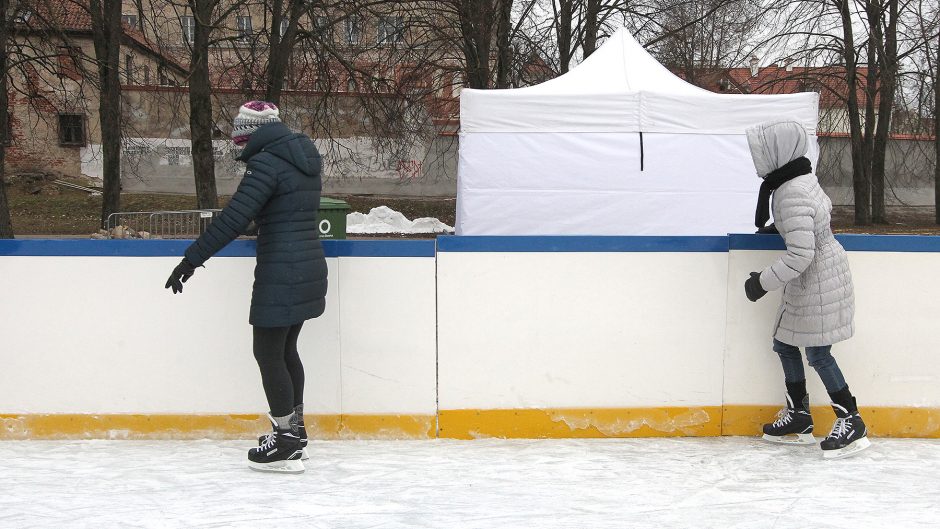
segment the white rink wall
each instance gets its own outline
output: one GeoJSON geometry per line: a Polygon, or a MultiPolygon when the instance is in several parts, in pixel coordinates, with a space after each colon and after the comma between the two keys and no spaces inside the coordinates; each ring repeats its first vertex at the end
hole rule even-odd
{"type": "MultiPolygon", "coordinates": [[[[728,252],[641,252],[633,239],[622,239],[604,252],[550,251],[543,238],[520,237],[513,251],[502,253],[476,252],[460,239],[442,240],[438,253],[439,325],[439,401],[441,409],[570,408],[613,408],[667,406],[720,406],[722,402],[722,365],[728,252]]],[[[710,238],[717,250],[727,246],[723,238],[710,238]]],[[[555,238],[562,247],[569,242],[564,238],[555,238]]],[[[479,238],[484,246],[489,238],[479,238]]]]}
{"type": "MultiPolygon", "coordinates": [[[[840,236],[847,249],[856,292],[855,337],[833,346],[833,353],[860,405],[891,407],[940,407],[940,329],[937,325],[940,307],[940,255],[937,251],[938,238],[909,236],[840,236]]],[[[732,250],[730,254],[728,312],[724,364],[725,370],[724,403],[729,404],[765,404],[781,400],[784,389],[777,355],[772,351],[770,335],[781,293],[773,292],[757,303],[751,303],[743,296],[743,284],[749,272],[762,270],[781,254],[778,250],[736,250],[733,246],[753,247],[745,237],[732,237],[732,250]]],[[[825,389],[810,367],[806,366],[809,392],[815,404],[827,404],[828,398],[825,389]]]]}
{"type": "MultiPolygon", "coordinates": [[[[0,330],[3,368],[0,372],[0,414],[97,413],[172,413],[219,414],[262,413],[265,407],[258,369],[252,354],[252,332],[247,320],[254,266],[254,242],[238,240],[226,249],[227,256],[215,256],[186,283],[183,294],[173,295],[163,284],[189,242],[177,241],[15,241],[22,249],[0,252],[0,330]],[[9,253],[47,253],[148,254],[142,257],[62,255],[13,255],[9,253]]],[[[380,245],[364,241],[353,248],[345,241],[327,241],[329,288],[325,315],[306,323],[298,344],[307,374],[305,408],[311,414],[379,413],[435,414],[434,272],[433,241],[380,245]]]]}
{"type": "MultiPolygon", "coordinates": [[[[435,241],[325,241],[331,282],[325,315],[306,324],[299,345],[307,373],[306,413],[325,416],[427,417],[409,432],[434,436],[434,419],[452,411],[691,409],[708,411],[699,421],[718,425],[733,407],[777,407],[783,396],[782,376],[770,338],[779,292],[753,304],[744,298],[743,281],[781,254],[782,240],[772,236],[735,235],[728,237],[442,237],[435,241]]],[[[176,297],[163,286],[188,241],[0,241],[0,417],[57,414],[259,414],[265,407],[247,322],[255,243],[238,240],[196,273],[176,297]]],[[[940,402],[940,339],[934,322],[940,311],[940,237],[841,236],[850,256],[857,296],[856,336],[833,350],[862,406],[927,411],[926,423],[911,434],[940,436],[936,417],[940,402]]],[[[826,404],[825,392],[810,368],[806,368],[815,404],[826,404]]],[[[396,426],[381,418],[370,430],[396,426]]]]}

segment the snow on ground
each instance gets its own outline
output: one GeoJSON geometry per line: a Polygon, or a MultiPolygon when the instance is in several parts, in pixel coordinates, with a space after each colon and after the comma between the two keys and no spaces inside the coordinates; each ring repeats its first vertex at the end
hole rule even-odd
{"type": "Polygon", "coordinates": [[[422,233],[452,233],[454,228],[445,224],[434,218],[419,218],[412,221],[408,219],[403,214],[385,206],[381,206],[376,208],[372,208],[368,215],[358,212],[354,212],[347,215],[347,234],[401,233],[405,234],[422,233]]]}
{"type": "Polygon", "coordinates": [[[772,445],[753,438],[622,439],[618,440],[338,441],[312,443],[306,474],[289,475],[252,472],[244,464],[246,441],[0,441],[0,528],[54,527],[174,527],[409,528],[782,528],[936,528],[940,522],[940,440],[874,439],[872,448],[854,458],[825,462],[818,448],[772,445]]]}

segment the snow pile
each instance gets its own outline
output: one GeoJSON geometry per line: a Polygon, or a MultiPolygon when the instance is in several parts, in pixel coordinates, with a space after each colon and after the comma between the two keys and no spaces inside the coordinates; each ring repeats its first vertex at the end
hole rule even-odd
{"type": "Polygon", "coordinates": [[[354,212],[347,215],[347,234],[369,234],[392,233],[412,234],[421,233],[452,233],[454,228],[443,223],[435,218],[419,218],[412,221],[406,218],[403,214],[384,205],[373,209],[367,214],[354,212]]]}

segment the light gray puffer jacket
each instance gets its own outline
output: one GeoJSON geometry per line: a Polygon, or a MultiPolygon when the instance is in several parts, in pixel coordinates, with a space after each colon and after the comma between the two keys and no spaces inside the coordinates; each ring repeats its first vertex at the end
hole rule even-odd
{"type": "MultiPolygon", "coordinates": [[[[786,244],[786,254],[761,272],[760,283],[767,292],[785,288],[775,324],[774,337],[779,341],[796,346],[817,346],[830,345],[850,338],[854,332],[854,295],[852,279],[845,250],[834,237],[830,225],[831,201],[821,188],[815,174],[806,174],[785,182],[773,193],[772,210],[775,224],[786,244]]],[[[806,154],[809,140],[803,126],[793,121],[779,121],[759,125],[746,131],[751,154],[760,177],[806,154]]]]}

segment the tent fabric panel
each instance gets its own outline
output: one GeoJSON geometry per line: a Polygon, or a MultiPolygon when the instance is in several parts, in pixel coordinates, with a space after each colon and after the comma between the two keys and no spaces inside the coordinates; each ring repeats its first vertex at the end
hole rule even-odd
{"type": "Polygon", "coordinates": [[[514,132],[518,131],[541,132],[639,132],[639,94],[618,94],[530,95],[518,93],[522,90],[483,90],[463,89],[460,98],[461,132],[514,132]]]}
{"type": "MultiPolygon", "coordinates": [[[[760,181],[751,161],[744,135],[643,134],[644,170],[639,167],[640,146],[638,133],[562,134],[491,133],[462,136],[459,163],[457,233],[463,235],[721,235],[738,232],[754,232],[754,212],[760,181]]],[[[816,159],[815,141],[810,157],[816,159]]]]}

